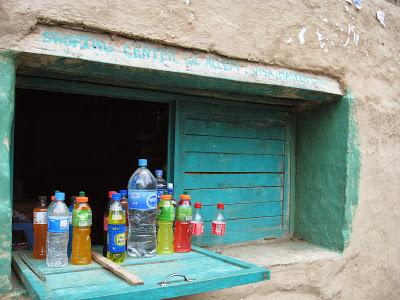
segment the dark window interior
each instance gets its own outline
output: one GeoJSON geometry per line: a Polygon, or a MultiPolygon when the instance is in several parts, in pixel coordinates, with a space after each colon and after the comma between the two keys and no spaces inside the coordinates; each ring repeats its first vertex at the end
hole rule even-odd
{"type": "Polygon", "coordinates": [[[137,159],[143,157],[148,159],[149,168],[153,173],[155,168],[163,168],[166,175],[166,168],[168,137],[168,104],[127,100],[92,96],[16,89],[16,111],[14,137],[14,209],[31,217],[39,195],[51,196],[56,189],[66,193],[66,204],[69,205],[70,197],[82,190],[86,192],[89,198],[89,203],[93,211],[92,244],[99,244],[103,243],[102,226],[102,217],[107,201],[107,191],[126,188],[129,178],[137,167],[137,159]]]}

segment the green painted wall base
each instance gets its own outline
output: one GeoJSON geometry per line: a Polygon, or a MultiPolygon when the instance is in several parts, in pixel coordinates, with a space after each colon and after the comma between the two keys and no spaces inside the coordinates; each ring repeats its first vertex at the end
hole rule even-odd
{"type": "Polygon", "coordinates": [[[333,249],[342,251],[348,242],[353,212],[353,207],[357,204],[358,196],[358,185],[360,162],[356,131],[356,125],[354,117],[354,100],[350,94],[348,94],[339,101],[310,107],[299,113],[297,117],[296,176],[296,192],[294,224],[294,232],[296,236],[311,242],[333,249]]]}
{"type": "Polygon", "coordinates": [[[11,255],[12,233],[12,160],[12,131],[14,115],[15,74],[15,62],[12,56],[5,53],[0,55],[0,145],[0,222],[1,226],[0,235],[0,293],[11,289],[11,284],[10,280],[11,274],[11,255]]]}

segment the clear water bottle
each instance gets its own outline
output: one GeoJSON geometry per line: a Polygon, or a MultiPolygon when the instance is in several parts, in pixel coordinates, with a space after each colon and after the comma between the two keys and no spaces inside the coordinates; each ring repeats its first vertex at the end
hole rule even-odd
{"type": "Polygon", "coordinates": [[[57,192],[55,195],[55,199],[52,204],[48,209],[47,216],[48,214],[48,226],[46,258],[46,263],[48,267],[64,267],[68,265],[68,260],[67,251],[69,235],[69,222],[70,218],[69,211],[68,207],[64,203],[65,198],[65,194],[61,192],[57,192]]]}
{"type": "Polygon", "coordinates": [[[155,170],[156,179],[157,187],[157,203],[159,203],[162,195],[167,193],[167,183],[165,179],[163,177],[163,171],[159,169],[157,170],[155,170]]]}
{"type": "Polygon", "coordinates": [[[145,257],[154,256],[156,249],[156,217],[157,195],[157,184],[156,180],[152,174],[147,168],[147,159],[139,159],[139,168],[134,172],[129,181],[128,186],[129,225],[129,230],[127,250],[129,255],[133,257],[145,257]]]}

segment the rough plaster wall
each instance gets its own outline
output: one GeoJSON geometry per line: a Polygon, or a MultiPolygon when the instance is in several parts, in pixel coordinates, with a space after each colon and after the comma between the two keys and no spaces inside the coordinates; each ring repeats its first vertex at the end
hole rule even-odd
{"type": "Polygon", "coordinates": [[[362,159],[359,205],[353,223],[353,233],[348,247],[339,261],[324,263],[294,271],[293,277],[285,283],[285,277],[278,270],[274,270],[275,281],[213,293],[214,297],[261,299],[269,296],[282,299],[336,298],[341,299],[397,299],[400,294],[400,217],[399,201],[400,187],[397,180],[400,176],[400,87],[397,82],[400,75],[400,8],[383,0],[364,0],[362,10],[358,11],[344,0],[319,1],[315,0],[262,1],[238,0],[202,1],[198,0],[174,1],[88,1],[74,0],[30,1],[2,0],[0,6],[0,47],[5,48],[20,40],[39,22],[69,25],[117,33],[126,36],[215,52],[222,55],[326,74],[340,79],[342,83],[351,88],[357,99],[356,114],[359,130],[362,159]],[[377,10],[385,10],[387,28],[380,25],[375,16],[377,10]]]}

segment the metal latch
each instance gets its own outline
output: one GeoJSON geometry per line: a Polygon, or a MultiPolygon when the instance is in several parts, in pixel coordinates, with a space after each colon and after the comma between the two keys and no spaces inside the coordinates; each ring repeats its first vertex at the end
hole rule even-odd
{"type": "Polygon", "coordinates": [[[185,280],[183,281],[190,282],[195,281],[195,279],[191,279],[186,276],[186,275],[175,273],[168,275],[163,281],[158,283],[158,284],[162,286],[166,286],[168,284],[173,282],[168,282],[168,280],[174,277],[181,277],[185,280]]]}

